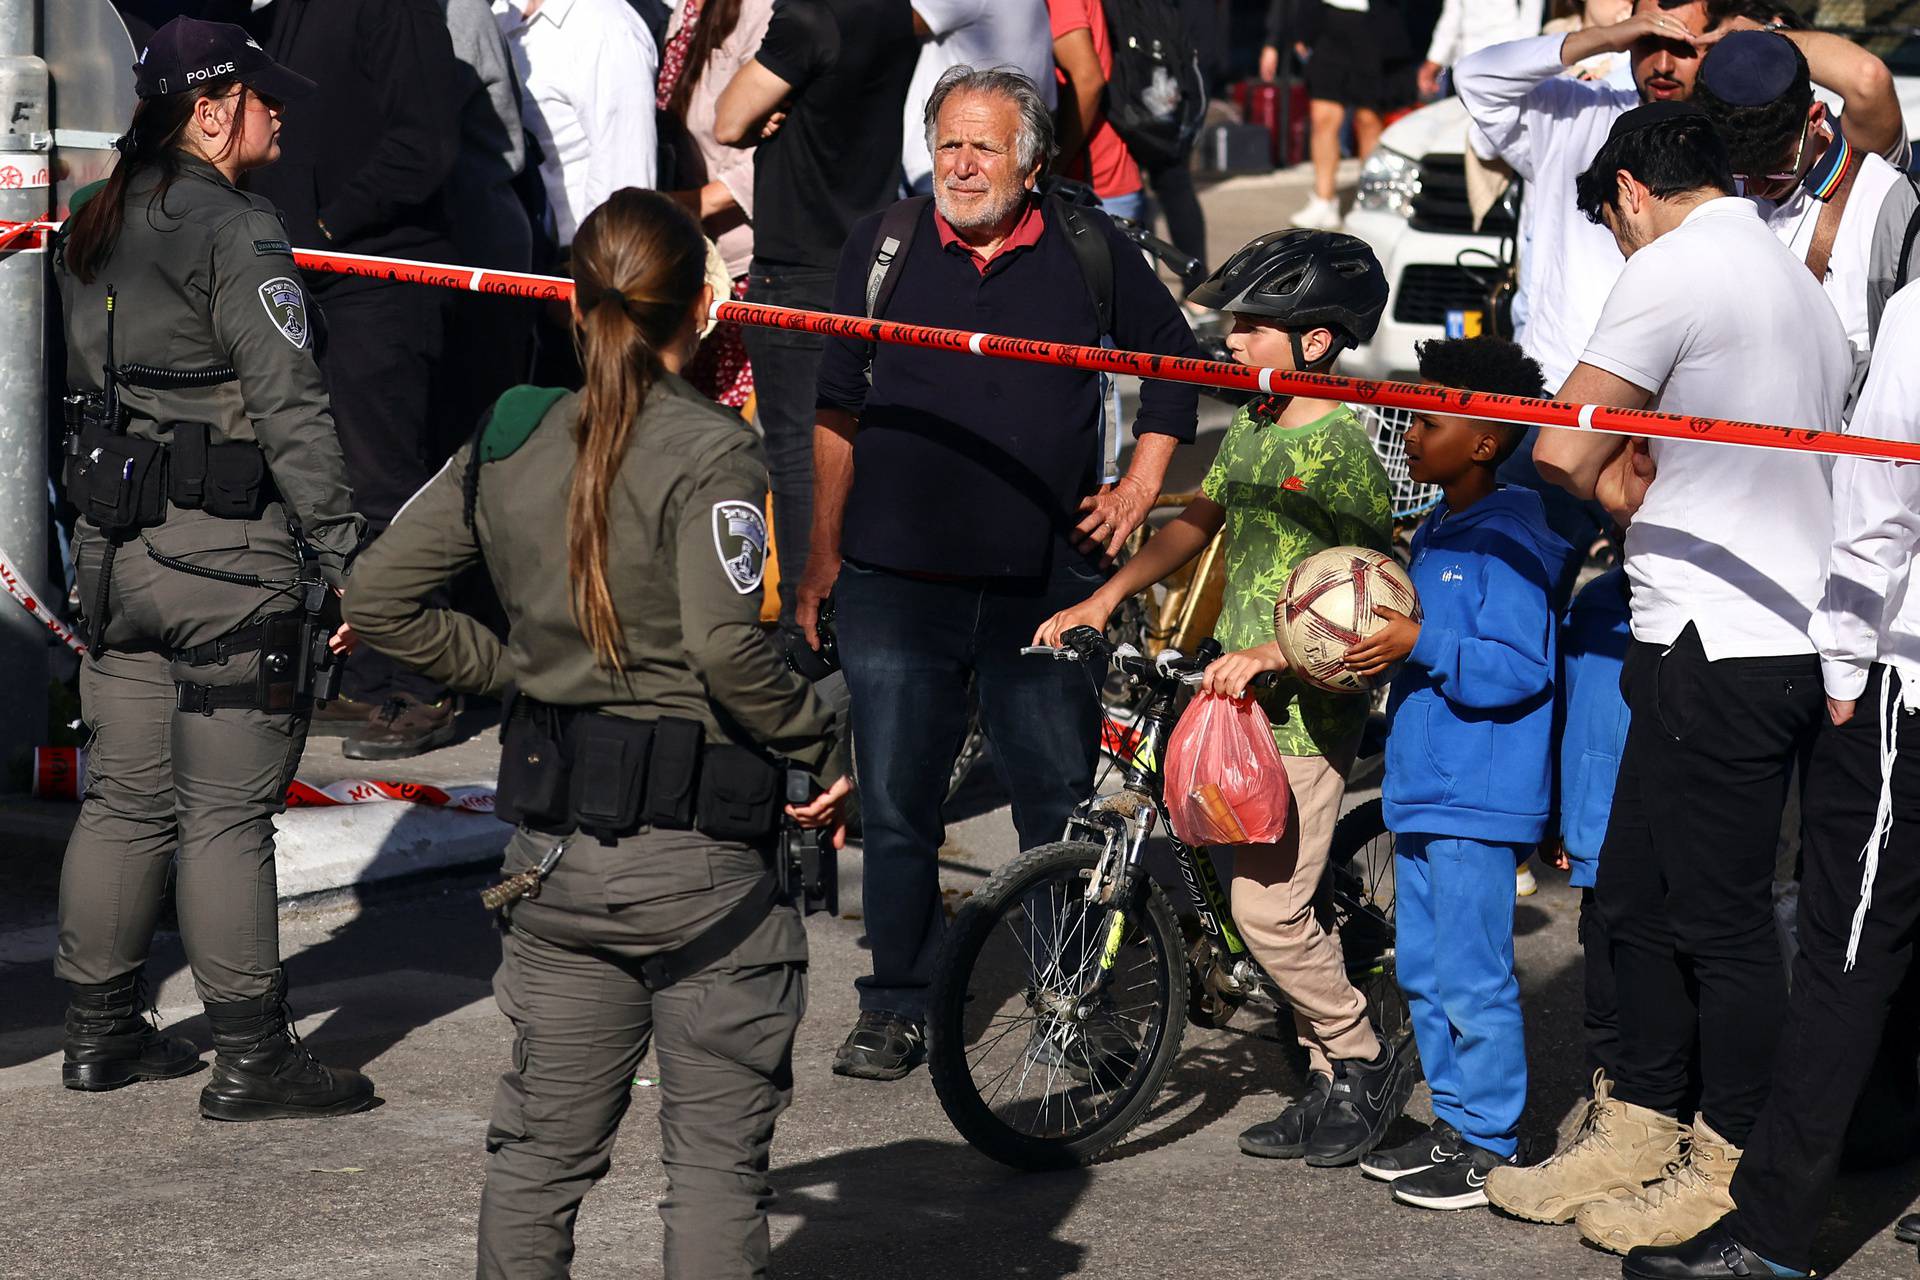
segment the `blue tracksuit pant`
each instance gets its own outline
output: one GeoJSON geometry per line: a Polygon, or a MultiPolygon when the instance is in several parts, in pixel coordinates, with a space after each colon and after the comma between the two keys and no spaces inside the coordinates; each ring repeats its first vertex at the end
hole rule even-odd
{"type": "Polygon", "coordinates": [[[1396,836],[1396,963],[1437,1117],[1453,1125],[1467,1141],[1505,1157],[1514,1153],[1527,1084],[1522,1015],[1514,966],[1515,869],[1522,845],[1400,832],[1396,836]]]}

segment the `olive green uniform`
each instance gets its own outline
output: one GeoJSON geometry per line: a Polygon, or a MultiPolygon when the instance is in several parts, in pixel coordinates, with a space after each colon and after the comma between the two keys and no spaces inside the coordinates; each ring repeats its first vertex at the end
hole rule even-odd
{"type": "MultiPolygon", "coordinates": [[[[655,992],[642,983],[638,963],[691,941],[744,899],[768,867],[768,849],[646,827],[610,846],[576,834],[536,896],[512,903],[495,995],[516,1029],[512,1069],[502,1077],[487,1138],[490,1159],[479,1227],[479,1275],[523,1280],[567,1274],[579,1202],[605,1171],[637,1068],[651,1043],[657,1049],[667,1275],[707,1279],[764,1274],[767,1257],[768,1158],[775,1120],[791,1098],[791,1042],[805,1003],[806,940],[798,913],[782,903],[725,959],[655,992]]],[[[803,763],[827,783],[845,772],[834,715],[803,680],[789,672],[759,624],[766,477],[756,439],[744,424],[669,374],[653,385],[608,500],[608,582],[626,644],[623,669],[614,674],[599,666],[570,614],[566,506],[575,456],[576,396],[561,397],[531,429],[496,433],[512,393],[485,434],[470,526],[463,511],[470,445],[415,497],[357,564],[346,615],[367,642],[457,690],[500,695],[509,685],[545,703],[643,719],[674,716],[699,722],[710,745],[734,741],[803,763]],[[425,606],[431,590],[484,559],[511,624],[504,644],[473,618],[425,606]]],[[[536,866],[556,841],[521,828],[508,845],[506,872],[536,866]]]]}
{"type": "Polygon", "coordinates": [[[308,715],[237,708],[200,713],[178,711],[176,681],[218,686],[254,682],[258,653],[236,654],[222,665],[190,666],[175,656],[300,605],[291,586],[246,586],[199,577],[158,563],[155,552],[207,570],[258,576],[284,585],[316,571],[337,586],[361,531],[313,349],[313,320],[279,218],[267,201],[242,193],[198,158],[182,158],[182,173],[162,198],[154,198],[154,175],[136,175],[129,188],[122,232],[91,284],[59,269],[72,391],[104,391],[106,366],[143,365],[178,372],[231,366],[237,376],[211,385],[159,390],[123,384],[119,392],[131,434],[166,441],[175,421],[208,422],[212,443],[256,442],[279,495],[256,519],[228,519],[168,505],[165,521],[125,540],[115,555],[108,589],[100,591],[108,540],[85,519],[77,527],[75,550],[83,610],[105,620],[104,644],[81,665],[82,714],[91,733],[87,793],[63,866],[58,974],[71,983],[100,984],[140,967],[148,953],[170,861],[178,860],[176,907],[200,998],[209,1003],[239,1002],[267,994],[279,965],[273,823],[304,744],[308,715]],[[294,527],[313,557],[304,571],[294,527]],[[108,291],[113,294],[112,351],[108,351],[108,291]]]}

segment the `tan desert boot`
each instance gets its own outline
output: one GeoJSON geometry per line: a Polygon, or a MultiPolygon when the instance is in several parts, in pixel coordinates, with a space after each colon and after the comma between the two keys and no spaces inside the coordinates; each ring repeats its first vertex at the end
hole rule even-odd
{"type": "Polygon", "coordinates": [[[1575,1220],[1582,1237],[1600,1247],[1620,1255],[1637,1246],[1673,1245],[1692,1238],[1736,1207],[1728,1189],[1742,1152],[1715,1133],[1703,1119],[1696,1119],[1685,1156],[1668,1176],[1648,1186],[1637,1195],[1587,1204],[1579,1210],[1575,1220]]]}
{"type": "Polygon", "coordinates": [[[1674,1118],[1612,1098],[1611,1083],[1602,1072],[1595,1072],[1593,1097],[1576,1138],[1546,1161],[1528,1168],[1497,1168],[1488,1173],[1486,1197],[1498,1209],[1517,1217],[1541,1223],[1563,1223],[1573,1220],[1581,1206],[1617,1195],[1637,1193],[1643,1185],[1662,1176],[1680,1157],[1685,1130],[1674,1118]]]}

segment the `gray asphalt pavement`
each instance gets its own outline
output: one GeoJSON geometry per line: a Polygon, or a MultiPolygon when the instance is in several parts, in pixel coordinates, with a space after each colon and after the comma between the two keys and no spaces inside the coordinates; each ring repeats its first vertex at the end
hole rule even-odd
{"type": "MultiPolygon", "coordinates": [[[[85,1096],[58,1087],[59,994],[45,964],[0,968],[0,1153],[0,1277],[446,1277],[470,1273],[485,1120],[511,1038],[487,985],[499,948],[467,874],[382,890],[365,900],[289,907],[282,925],[303,1033],[325,1059],[368,1069],[386,1104],[342,1120],[227,1126],[197,1118],[198,1077],[85,1096]]],[[[812,919],[812,1002],[798,1042],[796,1099],[775,1145],[775,1274],[792,1277],[1269,1275],[1313,1279],[1559,1277],[1594,1280],[1619,1274],[1616,1261],[1581,1244],[1573,1230],[1528,1226],[1481,1211],[1439,1215],[1401,1208],[1356,1173],[1250,1160],[1236,1151],[1238,1131],[1270,1116],[1297,1081],[1270,1017],[1245,1009],[1227,1029],[1190,1035],[1149,1122],[1091,1169],[1029,1176],[993,1164],[956,1140],[922,1071],[895,1085],[835,1079],[829,1059],[856,1012],[851,980],[862,971],[858,851],[848,854],[845,916],[812,919]]],[[[1574,891],[1545,874],[1541,892],[1516,910],[1532,1078],[1529,1137],[1542,1150],[1577,1117],[1582,1081],[1574,891]]],[[[580,1220],[578,1277],[657,1276],[661,1232],[652,1206],[662,1193],[651,1091],[639,1085],[608,1177],[589,1199],[580,1220]]],[[[1893,1241],[1889,1226],[1920,1191],[1920,1164],[1848,1178],[1822,1246],[1823,1268],[1849,1277],[1910,1277],[1914,1251],[1893,1241]]],[[[1012,854],[1011,828],[989,775],[966,794],[943,858],[945,884],[957,900],[1012,854]]],[[[154,963],[161,1008],[175,1030],[208,1044],[175,936],[166,935],[154,963]]],[[[1428,1119],[1423,1088],[1411,1114],[1428,1119]]]]}

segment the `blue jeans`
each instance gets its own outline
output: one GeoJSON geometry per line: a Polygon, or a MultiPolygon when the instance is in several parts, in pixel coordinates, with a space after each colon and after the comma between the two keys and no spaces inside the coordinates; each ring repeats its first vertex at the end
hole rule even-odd
{"type": "Polygon", "coordinates": [[[843,565],[835,590],[836,626],[851,702],[864,831],[863,907],[873,973],[856,981],[861,1007],[924,1020],[933,961],[945,929],[945,914],[939,891],[938,856],[945,834],[942,805],[967,724],[969,680],[974,688],[995,768],[1012,801],[1013,818],[1022,850],[1060,839],[1071,811],[1092,789],[1100,712],[1094,687],[1083,665],[1019,654],[1044,619],[1093,593],[1102,577],[1084,565],[1060,566],[1045,580],[927,581],[849,562],[843,565]]]}
{"type": "MultiPolygon", "coordinates": [[[[826,339],[819,334],[747,325],[742,334],[754,377],[756,418],[763,434],[772,496],[772,512],[781,586],[781,621],[790,626],[810,541],[813,501],[813,438],[818,374],[826,339]]],[[[750,267],[747,302],[828,311],[832,309],[835,272],[794,267],[766,266],[756,261],[750,267]]]]}
{"type": "Polygon", "coordinates": [[[1100,207],[1112,217],[1126,219],[1137,222],[1142,221],[1145,210],[1145,193],[1143,188],[1129,193],[1099,198],[1100,207]]]}
{"type": "Polygon", "coordinates": [[[1504,1157],[1514,1153],[1527,1084],[1522,1015],[1514,966],[1513,928],[1516,868],[1522,845],[1396,832],[1396,963],[1437,1117],[1455,1126],[1467,1141],[1504,1157]],[[1442,921],[1447,932],[1443,941],[1437,935],[1442,921]]]}

